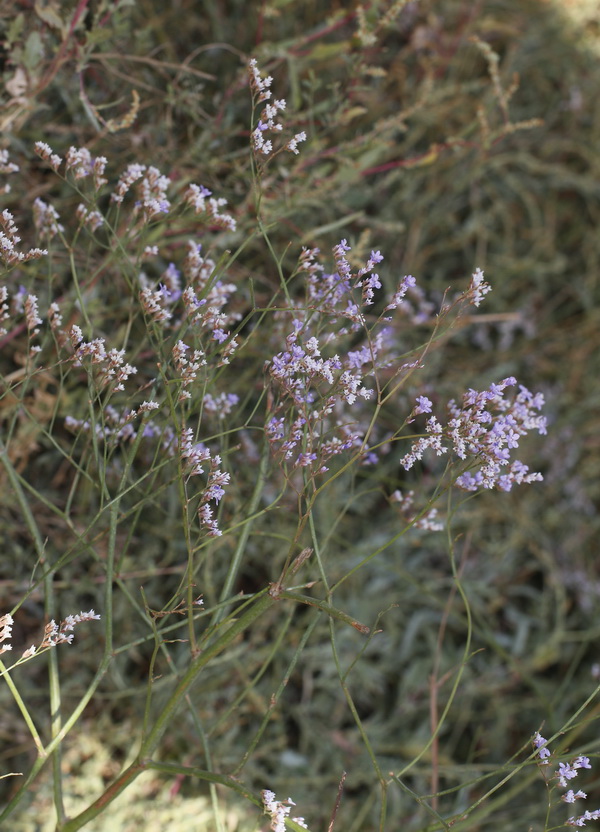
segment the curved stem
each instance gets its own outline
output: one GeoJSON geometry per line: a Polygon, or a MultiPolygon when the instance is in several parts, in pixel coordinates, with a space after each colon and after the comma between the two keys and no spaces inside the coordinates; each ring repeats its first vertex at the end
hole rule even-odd
{"type": "Polygon", "coordinates": [[[164,734],[167,730],[179,706],[204,667],[217,655],[224,650],[258,618],[276,602],[265,589],[256,598],[254,602],[215,642],[198,655],[183,676],[158,717],[153,727],[141,745],[137,760],[120,775],[93,804],[81,813],[59,827],[60,832],[75,832],[101,813],[131,782],[152,763],[149,759],[156,750],[164,734]]]}

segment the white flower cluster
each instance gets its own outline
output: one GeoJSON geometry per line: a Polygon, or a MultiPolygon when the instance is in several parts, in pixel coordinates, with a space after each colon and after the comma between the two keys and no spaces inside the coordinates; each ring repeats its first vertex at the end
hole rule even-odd
{"type": "Polygon", "coordinates": [[[33,259],[37,259],[48,254],[47,250],[36,248],[32,248],[25,252],[20,252],[16,250],[16,245],[22,240],[18,235],[18,230],[14,222],[13,215],[7,210],[0,212],[0,258],[8,265],[13,265],[17,263],[22,263],[33,259]]]}
{"type": "MultiPolygon", "coordinates": [[[[275,793],[266,789],[262,791],[262,796],[265,813],[271,817],[270,829],[274,832],[285,832],[285,820],[290,814],[292,807],[296,805],[290,797],[285,801],[277,801],[275,793]]],[[[301,827],[308,829],[307,825],[302,817],[295,817],[291,819],[301,827]]]]}
{"type": "MultiPolygon", "coordinates": [[[[43,639],[39,646],[32,645],[22,653],[21,659],[26,659],[45,649],[56,646],[61,643],[71,644],[73,640],[73,631],[77,625],[83,622],[93,620],[98,620],[102,617],[92,609],[88,611],[73,615],[69,615],[58,625],[53,619],[45,626],[43,639]]],[[[14,620],[10,614],[0,615],[0,654],[12,650],[12,645],[8,643],[2,644],[12,637],[12,627],[14,620]]]]}
{"type": "Polygon", "coordinates": [[[81,366],[85,357],[91,357],[91,363],[101,365],[100,372],[100,381],[103,387],[110,383],[116,382],[111,392],[124,391],[124,382],[132,375],[137,374],[137,368],[124,361],[125,355],[125,350],[111,349],[107,351],[104,338],[98,338],[89,342],[83,341],[83,334],[79,325],[73,325],[68,333],[74,350],[73,359],[74,366],[81,366]]]}

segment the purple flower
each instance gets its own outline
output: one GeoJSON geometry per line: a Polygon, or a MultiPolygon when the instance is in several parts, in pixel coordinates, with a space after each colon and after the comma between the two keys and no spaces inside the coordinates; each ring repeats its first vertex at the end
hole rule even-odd
{"type": "Polygon", "coordinates": [[[422,414],[427,413],[431,413],[432,409],[432,403],[427,397],[423,396],[418,396],[416,400],[417,402],[417,407],[413,410],[414,415],[422,414]]]}

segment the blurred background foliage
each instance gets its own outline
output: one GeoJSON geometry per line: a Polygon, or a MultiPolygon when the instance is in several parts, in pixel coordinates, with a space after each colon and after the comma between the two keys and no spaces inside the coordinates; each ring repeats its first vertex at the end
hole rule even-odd
{"type": "MultiPolygon", "coordinates": [[[[0,8],[2,80],[0,116],[4,146],[20,164],[27,191],[5,197],[25,240],[33,234],[29,207],[37,195],[51,200],[63,216],[76,203],[32,153],[33,141],[46,140],[61,155],[73,144],[107,156],[113,172],[134,161],[154,165],[175,178],[200,182],[228,200],[239,224],[227,247],[251,238],[228,277],[241,285],[252,276],[259,299],[269,297],[280,277],[256,229],[256,199],[249,166],[250,100],[243,63],[252,55],[274,79],[275,96],[287,98],[286,126],[309,135],[297,158],[279,158],[264,172],[261,217],[284,268],[292,269],[302,245],[329,248],[346,236],[358,260],[375,247],[386,256],[380,272],[389,291],[409,272],[437,304],[447,289],[462,289],[475,266],[482,267],[494,288],[477,314],[465,319],[430,358],[417,386],[439,404],[470,386],[480,388],[509,374],[546,395],[551,424],[548,438],[528,442],[526,462],[545,473],[545,484],[470,499],[453,517],[451,538],[477,629],[457,702],[446,719],[434,757],[430,750],[403,778],[420,795],[448,789],[437,805],[442,814],[462,811],[491,784],[466,785],[518,753],[543,723],[545,736],[561,727],[592,691],[598,654],[600,575],[597,553],[600,468],[599,408],[600,114],[600,11],[595,0],[449,0],[367,4],[362,18],[354,4],[247,0],[79,2],[12,0],[0,8]],[[113,130],[128,114],[136,118],[129,127],[113,130]]],[[[349,677],[353,695],[384,772],[399,772],[430,737],[432,708],[438,719],[450,692],[449,676],[463,660],[466,625],[463,604],[454,596],[445,535],[415,531],[338,589],[337,605],[384,631],[372,639],[349,677]]],[[[337,679],[326,622],[317,622],[266,733],[241,775],[250,787],[292,795],[314,830],[326,827],[343,769],[348,777],[336,828],[348,832],[377,829],[379,789],[337,679]]],[[[274,680],[283,679],[312,611],[294,612],[275,655],[269,656],[282,619],[265,620],[228,660],[214,667],[195,701],[209,729],[214,767],[227,773],[236,767],[268,705],[274,680]],[[241,686],[266,661],[269,670],[239,707],[231,710],[241,686]]],[[[86,715],[84,744],[78,732],[67,742],[75,792],[85,803],[96,797],[131,751],[123,737],[133,735],[148,668],[149,647],[118,658],[102,693],[86,715]]],[[[340,478],[319,521],[333,530],[327,544],[340,577],[390,536],[399,520],[385,498],[397,487],[428,490],[436,472],[426,467],[408,483],[392,459],[350,481],[340,478]]],[[[122,798],[96,828],[133,829],[141,805],[147,829],[212,828],[201,784],[141,782],[134,799],[122,798]]],[[[139,561],[127,563],[134,593],[141,582],[157,606],[165,577],[181,559],[167,498],[162,515],[138,526],[139,561]]],[[[545,787],[534,773],[490,800],[462,829],[541,828],[545,787]]],[[[26,536],[8,502],[0,510],[5,553],[0,557],[0,596],[5,610],[17,601],[33,567],[26,536]]],[[[275,533],[285,536],[294,523],[280,511],[273,534],[251,538],[241,587],[251,592],[277,577],[275,533]]],[[[3,688],[0,726],[2,770],[23,770],[31,751],[26,733],[15,747],[13,712],[3,688]]],[[[57,576],[66,610],[96,605],[101,576],[74,572],[57,576]]],[[[53,457],[24,424],[13,450],[26,476],[47,474],[53,457]]],[[[421,829],[429,818],[401,788],[391,788],[387,829],[421,829]]],[[[46,813],[50,792],[39,788],[14,830],[51,829],[46,813]]],[[[253,812],[223,792],[222,830],[257,828],[253,812]]],[[[201,760],[183,717],[180,734],[171,734],[164,758],[201,760]]],[[[78,690],[78,675],[93,671],[93,634],[86,650],[60,657],[78,690]]],[[[344,667],[365,647],[358,632],[339,630],[337,647],[344,667]]],[[[596,750],[597,725],[580,724],[569,740],[596,750]]],[[[45,670],[39,662],[27,677],[25,694],[34,702],[45,670]]],[[[123,605],[123,640],[135,640],[137,624],[123,605]]],[[[218,587],[226,548],[212,556],[209,573],[218,587]]],[[[23,612],[37,628],[42,608],[33,596],[23,612]]],[[[42,382],[32,393],[42,421],[46,391],[42,382]]],[[[18,369],[18,356],[2,356],[2,373],[18,369]]],[[[598,806],[600,790],[588,782],[589,808],[598,806]]],[[[181,226],[179,240],[194,235],[192,223],[181,226]]],[[[56,474],[48,490],[64,487],[56,474]]]]}

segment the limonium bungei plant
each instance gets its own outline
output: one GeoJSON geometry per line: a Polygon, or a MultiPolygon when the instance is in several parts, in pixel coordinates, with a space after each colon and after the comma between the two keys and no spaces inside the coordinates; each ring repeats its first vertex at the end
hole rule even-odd
{"type": "MultiPolygon", "coordinates": [[[[388,546],[411,528],[438,529],[445,520],[433,503],[456,487],[466,493],[495,489],[502,491],[543,479],[515,456],[526,434],[546,432],[542,394],[530,392],[512,376],[497,379],[485,389],[461,391],[445,408],[418,389],[418,377],[437,341],[467,308],[477,309],[491,287],[478,267],[461,293],[446,295],[436,309],[412,275],[401,276],[389,297],[383,290],[384,255],[376,249],[363,259],[344,238],[325,256],[317,248],[297,247],[295,267],[276,262],[279,285],[258,297],[251,282],[236,280],[234,264],[244,259],[234,209],[201,182],[181,182],[154,167],[135,163],[115,172],[106,157],[72,146],[63,157],[41,139],[34,149],[51,174],[78,195],[72,216],[60,216],[46,192],[33,203],[31,216],[40,247],[23,243],[11,208],[1,211],[0,254],[4,268],[0,289],[0,310],[4,350],[18,344],[25,370],[3,386],[27,411],[29,392],[44,374],[52,374],[61,390],[53,417],[40,434],[70,473],[71,485],[64,503],[51,508],[65,530],[60,552],[42,531],[26,500],[48,500],[38,483],[25,483],[9,452],[17,422],[8,422],[0,453],[12,499],[21,512],[39,562],[30,589],[44,588],[48,621],[41,646],[21,651],[28,660],[49,649],[52,713],[60,713],[60,656],[50,648],[70,640],[72,627],[101,616],[104,646],[98,649],[97,671],[78,703],[43,737],[19,692],[22,658],[1,668],[35,741],[37,757],[0,817],[15,813],[49,755],[60,760],[61,741],[74,727],[118,653],[127,649],[120,639],[114,599],[123,594],[155,645],[150,669],[143,730],[134,756],[98,800],[71,816],[67,788],[56,788],[57,830],[74,832],[103,811],[143,771],[185,774],[229,787],[264,811],[273,830],[310,828],[310,807],[304,807],[305,818],[291,818],[292,799],[278,802],[269,782],[256,791],[244,786],[239,775],[247,757],[230,774],[161,760],[163,740],[205,669],[269,612],[305,605],[334,622],[368,634],[371,628],[334,604],[334,588],[320,554],[313,512],[334,481],[351,470],[376,467],[393,453],[400,469],[415,478],[422,461],[441,459],[440,482],[428,499],[397,488],[389,500],[399,507],[399,529],[388,546]],[[182,545],[187,555],[179,585],[162,599],[160,615],[126,585],[120,573],[143,506],[168,493],[178,495],[182,545]],[[276,504],[294,494],[299,511],[273,579],[253,594],[235,595],[249,541],[276,504]],[[102,570],[104,589],[99,612],[57,615],[60,598],[52,579],[84,556],[102,570]],[[154,702],[155,665],[169,660],[171,631],[187,642],[187,664],[173,669],[172,686],[158,709],[154,702]],[[211,551],[231,558],[209,605],[203,597],[204,560],[211,551]],[[379,417],[392,407],[398,415],[395,426],[379,417]],[[251,497],[240,498],[242,483],[254,480],[251,497]],[[425,342],[415,348],[415,333],[429,332],[425,342]]],[[[251,59],[247,74],[255,112],[249,137],[259,228],[272,249],[259,212],[262,175],[275,157],[295,159],[307,137],[284,127],[285,101],[271,97],[272,80],[251,59]]],[[[6,646],[19,610],[2,610],[0,638],[6,646]]],[[[19,167],[3,151],[1,173],[15,177],[19,167]]],[[[352,572],[364,569],[385,544],[353,566],[352,572]]],[[[383,789],[389,787],[374,755],[369,752],[383,789]]],[[[277,707],[284,685],[268,710],[277,707]]]]}

